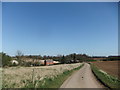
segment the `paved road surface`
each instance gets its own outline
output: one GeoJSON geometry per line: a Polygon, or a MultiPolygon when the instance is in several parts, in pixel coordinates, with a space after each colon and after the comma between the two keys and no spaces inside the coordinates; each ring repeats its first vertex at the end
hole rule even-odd
{"type": "Polygon", "coordinates": [[[65,81],[60,88],[104,88],[102,84],[101,86],[101,83],[97,81],[96,77],[94,76],[92,72],[89,64],[85,63],[84,65],[80,70],[76,72],[65,81]]]}

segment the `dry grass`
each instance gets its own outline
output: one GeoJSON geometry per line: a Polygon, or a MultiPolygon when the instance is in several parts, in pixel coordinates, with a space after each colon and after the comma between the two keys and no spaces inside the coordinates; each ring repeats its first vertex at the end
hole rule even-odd
{"type": "Polygon", "coordinates": [[[76,68],[82,64],[80,63],[76,63],[78,64],[66,64],[60,65],[48,66],[32,67],[14,67],[4,68],[3,71],[3,87],[12,88],[21,88],[25,86],[28,82],[32,82],[33,68],[34,70],[34,81],[38,80],[42,80],[46,77],[51,77],[51,78],[60,74],[67,70],[71,70],[75,68],[76,68]]]}
{"type": "Polygon", "coordinates": [[[0,68],[0,90],[2,87],[2,68],[0,68]]]}

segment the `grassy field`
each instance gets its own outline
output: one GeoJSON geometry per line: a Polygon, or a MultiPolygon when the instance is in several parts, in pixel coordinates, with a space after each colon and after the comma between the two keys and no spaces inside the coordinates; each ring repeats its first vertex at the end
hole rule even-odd
{"type": "Polygon", "coordinates": [[[74,64],[68,64],[58,65],[48,66],[32,67],[14,67],[4,68],[3,71],[3,88],[28,88],[37,87],[44,86],[43,83],[44,85],[45,80],[49,79],[51,80],[58,76],[64,74],[62,73],[68,72],[80,66],[81,64],[82,63],[78,63],[74,64]],[[42,82],[43,80],[44,82],[42,82]]]}
{"type": "Polygon", "coordinates": [[[2,68],[0,68],[0,90],[1,90],[2,86],[2,68]]]}
{"type": "Polygon", "coordinates": [[[37,88],[59,88],[67,78],[73,74],[73,72],[74,72],[80,69],[84,64],[83,64],[78,67],[71,70],[64,71],[63,73],[52,78],[46,78],[40,82],[39,82],[38,86],[34,86],[37,88]]]}
{"type": "MultiPolygon", "coordinates": [[[[92,68],[92,70],[99,80],[100,80],[101,82],[104,83],[106,86],[108,86],[109,88],[113,89],[113,88],[120,88],[120,80],[117,77],[114,77],[118,75],[115,75],[115,73],[114,73],[114,76],[110,74],[108,74],[106,71],[104,71],[103,66],[105,67],[108,67],[110,69],[111,67],[109,67],[109,65],[108,65],[110,63],[112,64],[111,62],[108,62],[108,64],[105,65],[103,64],[103,65],[101,63],[107,63],[105,60],[104,62],[96,62],[91,64],[91,68],[92,68]],[[99,63],[99,64],[98,64],[99,63]]],[[[112,67],[115,67],[118,68],[118,66],[112,66],[112,67]]],[[[109,69],[108,71],[110,71],[109,69]]],[[[114,63],[113,63],[114,64],[114,63]]],[[[111,70],[112,70],[112,69],[111,70]]]]}

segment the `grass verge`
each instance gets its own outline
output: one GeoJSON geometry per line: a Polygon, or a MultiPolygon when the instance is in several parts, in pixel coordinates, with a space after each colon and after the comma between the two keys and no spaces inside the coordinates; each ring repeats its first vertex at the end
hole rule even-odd
{"type": "Polygon", "coordinates": [[[120,88],[120,80],[117,78],[112,76],[101,70],[93,64],[89,64],[91,65],[91,68],[93,72],[98,79],[99,80],[103,83],[103,84],[111,89],[115,89],[120,88]]]}
{"type": "Polygon", "coordinates": [[[84,64],[80,65],[80,66],[69,71],[69,70],[66,71],[61,74],[56,76],[56,77],[49,78],[45,78],[41,81],[35,81],[35,82],[34,86],[33,84],[29,82],[30,83],[26,86],[24,87],[27,88],[59,88],[67,78],[73,74],[73,72],[74,72],[80,69],[84,64]]]}

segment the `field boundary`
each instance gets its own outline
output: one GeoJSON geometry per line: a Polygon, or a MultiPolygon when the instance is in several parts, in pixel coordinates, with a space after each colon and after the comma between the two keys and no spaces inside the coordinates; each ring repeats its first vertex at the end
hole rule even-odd
{"type": "Polygon", "coordinates": [[[110,89],[112,89],[102,81],[95,73],[91,68],[92,72],[98,81],[107,88],[110,89]]]}
{"type": "Polygon", "coordinates": [[[120,88],[119,84],[120,86],[120,80],[119,79],[115,79],[117,80],[113,82],[110,80],[116,78],[110,75],[105,72],[104,73],[100,72],[100,69],[95,66],[95,65],[90,63],[91,69],[93,73],[97,79],[99,81],[107,88],[109,89],[116,90],[120,88]],[[113,83],[116,82],[118,83],[113,83]],[[104,76],[104,80],[103,78],[104,76]],[[104,74],[105,73],[107,74],[104,74]],[[111,79],[111,77],[112,77],[112,78],[111,79]],[[109,82],[108,83],[108,81],[109,81],[109,82]],[[112,85],[113,84],[115,85],[112,85]]]}

